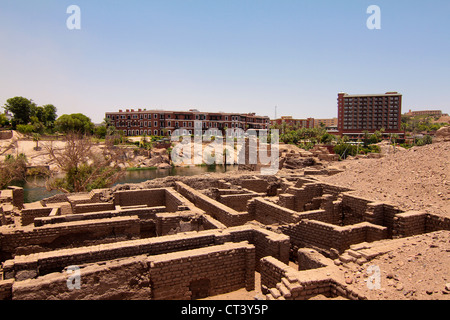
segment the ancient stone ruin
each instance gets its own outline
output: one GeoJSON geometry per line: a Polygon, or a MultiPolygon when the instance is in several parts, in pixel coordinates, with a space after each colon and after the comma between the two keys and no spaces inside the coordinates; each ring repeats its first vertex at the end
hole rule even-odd
{"type": "Polygon", "coordinates": [[[414,236],[438,231],[450,232],[450,219],[423,212],[405,212],[392,205],[354,196],[350,189],[320,182],[311,175],[263,176],[244,175],[223,179],[208,177],[183,179],[174,177],[152,184],[128,185],[81,194],[58,195],[35,203],[23,203],[23,190],[17,187],[1,191],[0,198],[1,225],[0,230],[0,299],[20,300],[43,299],[120,299],[179,300],[200,299],[241,290],[262,292],[260,298],[271,299],[310,299],[318,295],[329,298],[366,299],[365,293],[350,285],[341,269],[347,264],[362,265],[387,251],[386,246],[377,245],[389,241],[402,241],[414,236]]]}

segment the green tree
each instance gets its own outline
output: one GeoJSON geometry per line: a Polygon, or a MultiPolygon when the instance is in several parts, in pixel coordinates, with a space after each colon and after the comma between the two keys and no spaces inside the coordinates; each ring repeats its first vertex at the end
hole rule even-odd
{"type": "Polygon", "coordinates": [[[108,132],[108,130],[105,124],[98,125],[100,126],[95,127],[94,134],[97,138],[101,139],[105,139],[108,132]]]}
{"type": "Polygon", "coordinates": [[[54,105],[50,104],[48,104],[43,106],[44,111],[43,115],[43,119],[41,120],[45,125],[47,127],[53,127],[55,120],[56,122],[57,116],[57,109],[54,105]]]}
{"type": "Polygon", "coordinates": [[[55,122],[55,127],[56,131],[63,133],[71,133],[88,134],[92,134],[94,130],[94,125],[90,118],[80,113],[76,113],[78,114],[73,114],[69,115],[65,114],[58,118],[55,122]]]}
{"type": "Polygon", "coordinates": [[[357,146],[346,143],[338,143],[334,148],[334,152],[339,155],[341,159],[345,159],[349,156],[354,156],[358,154],[358,150],[357,146]]]}
{"type": "Polygon", "coordinates": [[[29,124],[21,124],[16,126],[16,130],[21,133],[27,135],[31,135],[33,133],[34,129],[33,125],[29,124]]]}
{"type": "Polygon", "coordinates": [[[331,143],[334,139],[335,141],[335,136],[332,135],[327,132],[321,136],[320,141],[321,143],[326,144],[331,143]]]}
{"type": "Polygon", "coordinates": [[[32,109],[37,106],[30,100],[23,97],[15,97],[7,100],[7,101],[4,107],[5,110],[11,112],[13,116],[12,122],[14,129],[17,124],[29,124],[32,109]]]}
{"type": "Polygon", "coordinates": [[[40,106],[32,105],[30,109],[30,121],[32,117],[36,117],[38,120],[38,121],[42,122],[44,118],[44,108],[40,106]]]}
{"type": "Polygon", "coordinates": [[[5,127],[9,125],[10,123],[8,119],[4,113],[0,114],[0,127],[5,127]]]}
{"type": "Polygon", "coordinates": [[[364,147],[367,147],[369,145],[370,141],[370,135],[368,130],[364,130],[363,133],[363,141],[364,147]]]}

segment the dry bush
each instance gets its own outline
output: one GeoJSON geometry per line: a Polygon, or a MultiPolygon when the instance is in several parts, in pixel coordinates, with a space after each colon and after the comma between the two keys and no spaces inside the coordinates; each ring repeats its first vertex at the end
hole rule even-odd
{"type": "Polygon", "coordinates": [[[66,175],[62,178],[51,177],[47,183],[47,189],[57,189],[66,193],[75,192],[84,192],[96,189],[109,187],[115,183],[124,173],[124,166],[120,166],[126,158],[121,148],[116,147],[109,145],[96,145],[90,136],[71,133],[66,135],[65,146],[61,148],[56,148],[52,144],[44,146],[52,162],[58,166],[61,172],[66,175]]]}

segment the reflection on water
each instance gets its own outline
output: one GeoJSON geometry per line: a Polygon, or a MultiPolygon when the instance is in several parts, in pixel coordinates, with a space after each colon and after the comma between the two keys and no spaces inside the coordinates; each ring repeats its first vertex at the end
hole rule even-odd
{"type": "MultiPolygon", "coordinates": [[[[115,185],[119,184],[134,183],[138,183],[149,180],[171,176],[189,176],[212,172],[217,172],[222,173],[237,170],[237,166],[194,166],[196,167],[184,168],[173,168],[167,169],[147,170],[127,171],[124,177],[119,180],[115,185]]],[[[12,185],[22,187],[24,190],[24,199],[25,203],[35,202],[60,193],[62,192],[54,190],[49,192],[45,187],[45,179],[41,177],[32,177],[34,178],[29,178],[27,182],[19,181],[12,182],[12,185]]]]}

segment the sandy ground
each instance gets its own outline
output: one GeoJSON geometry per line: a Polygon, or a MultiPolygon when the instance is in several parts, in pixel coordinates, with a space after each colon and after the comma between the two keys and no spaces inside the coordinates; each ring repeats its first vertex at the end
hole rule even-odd
{"type": "Polygon", "coordinates": [[[391,243],[392,251],[384,255],[380,256],[361,266],[352,263],[349,269],[343,270],[351,283],[349,288],[355,288],[366,295],[369,300],[450,300],[450,231],[441,231],[408,238],[406,242],[398,245],[391,243]],[[379,286],[368,286],[366,280],[375,273],[367,273],[369,266],[377,266],[380,271],[379,286]]]}
{"type": "Polygon", "coordinates": [[[318,177],[322,181],[354,189],[356,194],[360,196],[393,204],[404,210],[418,210],[450,217],[450,142],[444,142],[420,147],[415,147],[409,150],[391,153],[380,159],[367,159],[347,160],[332,165],[345,171],[334,176],[318,177]]]}

